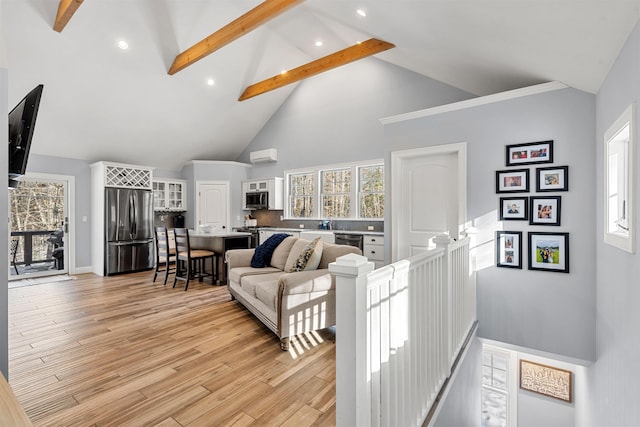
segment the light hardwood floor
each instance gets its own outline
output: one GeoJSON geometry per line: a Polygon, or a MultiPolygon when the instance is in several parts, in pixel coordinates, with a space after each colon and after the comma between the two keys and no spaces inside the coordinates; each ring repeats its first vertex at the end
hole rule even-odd
{"type": "Polygon", "coordinates": [[[226,288],[195,282],[186,292],[182,289],[151,282],[152,273],[146,272],[104,278],[89,274],[77,276],[77,280],[9,289],[9,383],[35,426],[135,426],[152,425],[175,426],[250,425],[335,425],[335,346],[330,330],[292,340],[291,352],[280,351],[278,339],[237,302],[231,300],[226,288]]]}

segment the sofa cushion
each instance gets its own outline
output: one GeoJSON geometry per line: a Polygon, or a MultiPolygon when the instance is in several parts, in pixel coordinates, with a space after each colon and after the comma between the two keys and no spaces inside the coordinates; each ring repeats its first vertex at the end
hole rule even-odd
{"type": "Polygon", "coordinates": [[[255,275],[245,276],[241,279],[240,285],[243,291],[247,294],[254,298],[258,298],[259,289],[263,287],[269,287],[272,282],[276,282],[276,291],[277,289],[277,284],[280,277],[284,272],[280,271],[275,273],[255,275]]]}
{"type": "Polygon", "coordinates": [[[299,240],[297,237],[290,236],[280,243],[276,248],[273,253],[270,264],[271,266],[281,270],[284,270],[287,259],[291,249],[295,242],[299,240]]]}
{"type": "Polygon", "coordinates": [[[236,283],[240,284],[243,277],[251,275],[261,275],[265,274],[281,272],[281,270],[271,267],[260,268],[246,267],[236,267],[229,270],[229,280],[236,283]]]}
{"type": "Polygon", "coordinates": [[[285,266],[285,272],[293,272],[311,270],[315,270],[319,264],[322,254],[323,243],[320,237],[319,237],[310,242],[302,239],[296,242],[291,250],[285,266]]]}
{"type": "Polygon", "coordinates": [[[273,253],[276,248],[282,241],[286,239],[289,235],[282,233],[278,233],[273,235],[268,238],[261,244],[255,248],[255,251],[251,260],[251,267],[258,268],[262,268],[266,267],[270,265],[273,253]]]}
{"type": "Polygon", "coordinates": [[[279,287],[279,278],[274,280],[266,280],[255,288],[255,292],[256,298],[264,304],[273,311],[277,312],[277,302],[279,287]]]}

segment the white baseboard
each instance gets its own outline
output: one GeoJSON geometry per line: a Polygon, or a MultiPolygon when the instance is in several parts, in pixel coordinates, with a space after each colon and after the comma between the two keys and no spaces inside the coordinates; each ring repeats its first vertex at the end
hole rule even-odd
{"type": "Polygon", "coordinates": [[[91,266],[87,266],[83,267],[76,267],[73,272],[70,272],[70,274],[79,274],[92,273],[93,271],[93,267],[91,266]]]}

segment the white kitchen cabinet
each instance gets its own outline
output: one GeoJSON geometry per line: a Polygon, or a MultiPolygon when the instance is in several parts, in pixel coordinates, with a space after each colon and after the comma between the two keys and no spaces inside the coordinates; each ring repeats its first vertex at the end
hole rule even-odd
{"type": "Polygon", "coordinates": [[[92,210],[91,233],[91,255],[93,272],[102,277],[105,273],[105,223],[106,219],[105,208],[105,188],[110,187],[132,189],[152,190],[153,175],[152,168],[141,166],[101,161],[90,165],[91,169],[91,204],[92,210]]]}
{"type": "Polygon", "coordinates": [[[384,236],[374,235],[364,235],[363,246],[363,255],[367,257],[369,261],[375,262],[375,269],[381,268],[384,264],[384,236]]]}
{"type": "Polygon", "coordinates": [[[242,209],[248,210],[253,209],[248,205],[247,200],[251,200],[251,196],[248,199],[247,195],[262,193],[268,194],[268,204],[265,208],[273,210],[280,210],[284,209],[284,195],[283,191],[284,187],[284,182],[283,178],[277,177],[272,178],[258,179],[244,181],[242,184],[242,209]]]}
{"type": "Polygon", "coordinates": [[[153,180],[153,203],[155,211],[186,211],[186,181],[180,180],[153,180]]]}

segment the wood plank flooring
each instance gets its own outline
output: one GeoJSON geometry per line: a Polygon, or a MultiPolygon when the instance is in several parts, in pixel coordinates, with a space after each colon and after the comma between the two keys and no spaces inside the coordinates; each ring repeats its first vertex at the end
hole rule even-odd
{"type": "Polygon", "coordinates": [[[145,425],[178,426],[268,425],[279,426],[335,425],[335,346],[331,332],[327,330],[295,338],[289,352],[281,352],[277,338],[237,302],[231,300],[226,288],[197,282],[190,284],[189,291],[151,282],[153,273],[146,272],[103,278],[92,274],[78,275],[77,280],[9,289],[9,383],[35,426],[141,426],[145,425]]]}

